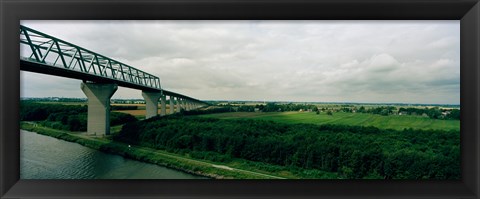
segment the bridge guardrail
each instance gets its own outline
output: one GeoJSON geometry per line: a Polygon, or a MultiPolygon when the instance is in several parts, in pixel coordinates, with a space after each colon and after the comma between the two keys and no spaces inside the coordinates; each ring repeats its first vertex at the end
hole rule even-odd
{"type": "Polygon", "coordinates": [[[95,75],[105,78],[131,83],[159,90],[162,90],[160,82],[160,78],[153,75],[137,69],[121,62],[107,57],[70,43],[49,35],[24,26],[20,25],[20,29],[21,59],[28,61],[49,65],[53,67],[60,67],[67,70],[71,70],[88,74],[95,75]],[[22,57],[22,54],[30,54],[28,57],[22,57]]]}

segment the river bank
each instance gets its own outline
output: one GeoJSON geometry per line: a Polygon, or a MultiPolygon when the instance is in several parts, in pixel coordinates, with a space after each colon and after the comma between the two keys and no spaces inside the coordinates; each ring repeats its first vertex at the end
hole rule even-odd
{"type": "Polygon", "coordinates": [[[20,126],[21,129],[67,141],[77,143],[87,147],[107,153],[119,155],[128,158],[174,169],[195,175],[203,176],[215,179],[284,179],[282,177],[246,170],[234,168],[216,163],[192,159],[176,154],[144,147],[135,146],[113,141],[107,138],[102,138],[87,136],[80,133],[76,133],[48,128],[34,123],[22,122],[21,121],[20,126]]]}
{"type": "Polygon", "coordinates": [[[94,179],[121,180],[145,180],[168,179],[210,179],[203,176],[190,174],[185,172],[149,163],[139,161],[127,158],[114,154],[110,154],[75,143],[62,140],[52,137],[24,130],[20,130],[20,141],[21,145],[20,162],[20,179],[31,180],[42,180],[85,179],[90,180],[94,179]]]}

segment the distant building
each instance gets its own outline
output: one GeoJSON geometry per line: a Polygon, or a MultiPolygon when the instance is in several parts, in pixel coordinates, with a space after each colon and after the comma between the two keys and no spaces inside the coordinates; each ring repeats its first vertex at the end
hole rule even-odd
{"type": "Polygon", "coordinates": [[[399,112],[398,115],[407,115],[407,112],[401,111],[403,112],[399,112]]]}

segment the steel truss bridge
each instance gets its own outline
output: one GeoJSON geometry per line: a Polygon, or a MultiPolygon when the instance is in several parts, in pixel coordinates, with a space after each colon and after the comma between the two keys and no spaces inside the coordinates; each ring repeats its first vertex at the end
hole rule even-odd
{"type": "Polygon", "coordinates": [[[162,89],[159,77],[153,75],[113,59],[78,46],[33,29],[20,25],[20,41],[21,49],[20,64],[20,69],[26,71],[65,77],[100,83],[114,83],[120,86],[137,89],[144,91],[160,92],[164,95],[184,99],[203,104],[206,103],[197,99],[177,93],[162,89]],[[30,57],[23,57],[22,54],[30,54],[30,57]]]}

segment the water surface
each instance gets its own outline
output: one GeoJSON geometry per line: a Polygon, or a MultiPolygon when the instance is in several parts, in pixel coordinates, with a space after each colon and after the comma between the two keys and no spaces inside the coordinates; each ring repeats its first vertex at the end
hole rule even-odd
{"type": "Polygon", "coordinates": [[[107,154],[81,145],[76,143],[69,142],[27,131],[21,130],[20,135],[21,144],[20,147],[20,178],[23,179],[206,179],[205,177],[197,176],[176,170],[156,165],[128,159],[118,155],[107,154]]]}

